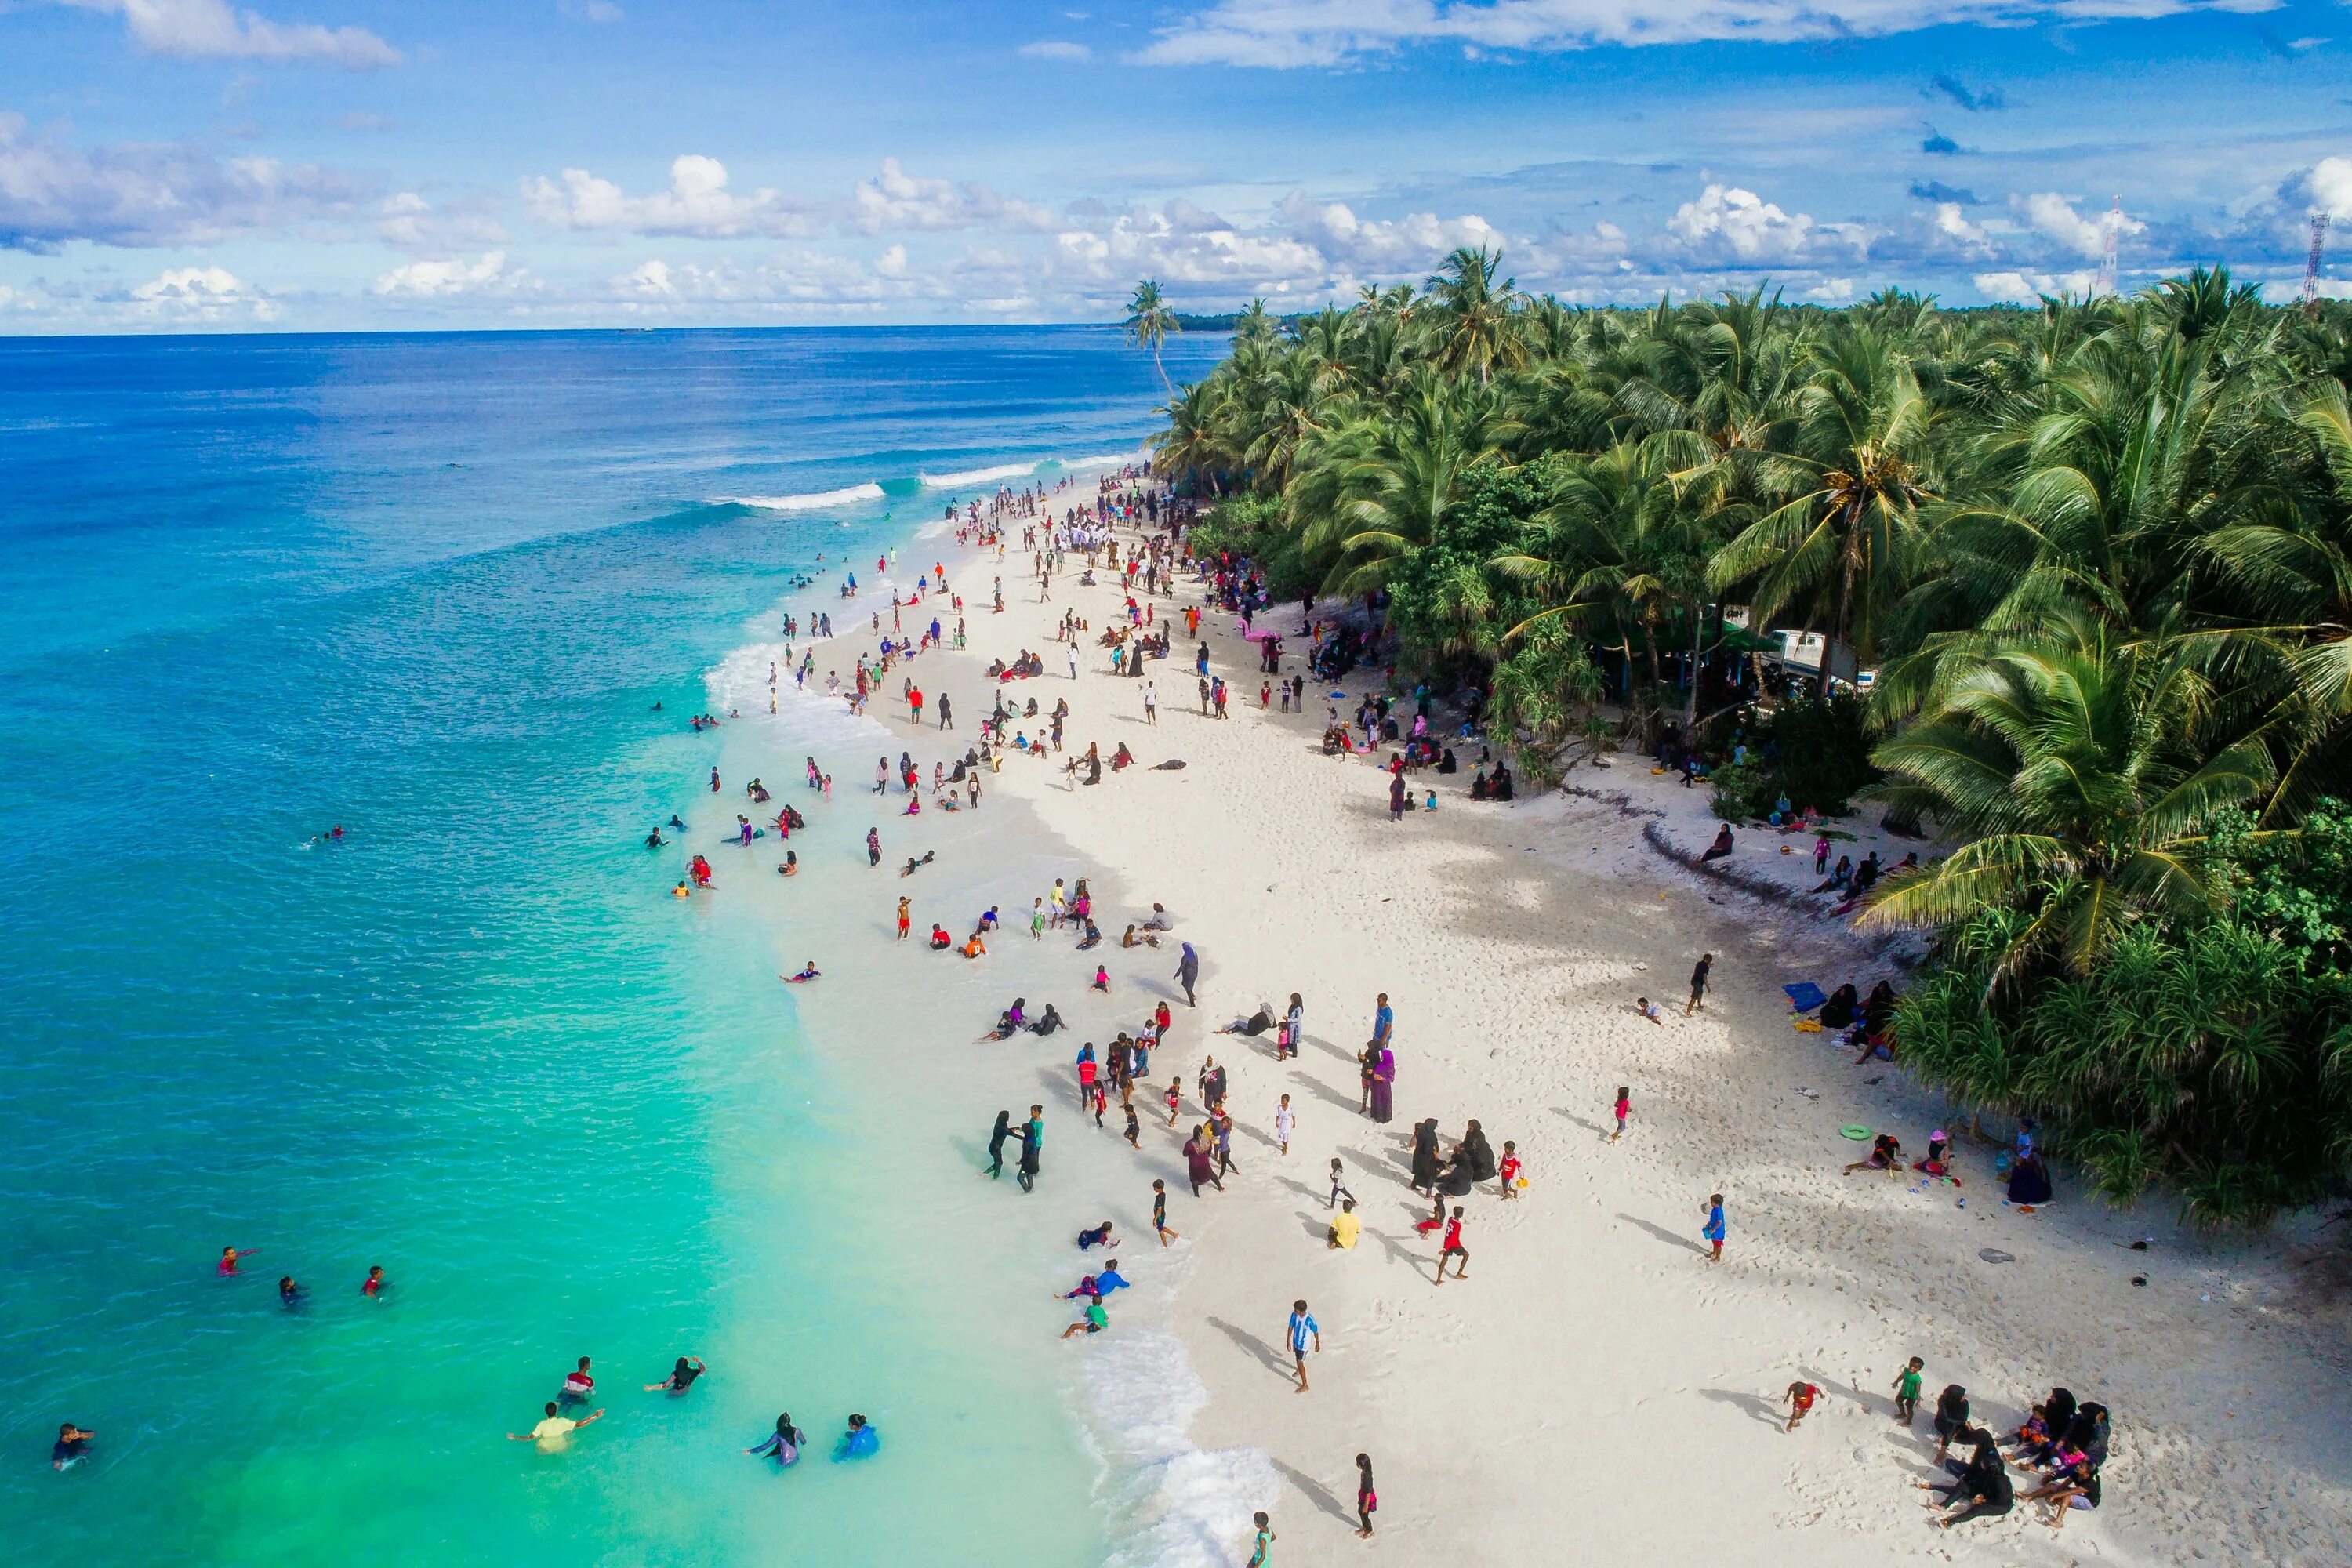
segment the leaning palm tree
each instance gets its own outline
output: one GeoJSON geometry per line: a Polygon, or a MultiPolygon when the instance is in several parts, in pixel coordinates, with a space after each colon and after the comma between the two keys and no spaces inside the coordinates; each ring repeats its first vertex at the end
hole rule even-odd
{"type": "Polygon", "coordinates": [[[1128,305],[1124,324],[1129,342],[1149,349],[1171,400],[1175,390],[1166,373],[1161,359],[1161,348],[1169,334],[1182,331],[1176,314],[1164,301],[1158,281],[1146,279],[1138,284],[1128,305]]]}
{"type": "Polygon", "coordinates": [[[2137,918],[2211,910],[2226,896],[2222,882],[2200,863],[2204,832],[2221,809],[2255,798],[2274,776],[2267,750],[2248,739],[2215,744],[2211,689],[2196,650],[2170,638],[2130,638],[2086,608],[2055,613],[2042,632],[1993,653],[1946,687],[1938,710],[1876,748],[1872,759],[1894,781],[1882,792],[1905,816],[1932,814],[1961,847],[1927,869],[1892,880],[1863,916],[1864,923],[1950,926],[1988,907],[2008,907],[2023,912],[1992,969],[1998,979],[2014,974],[2037,953],[2058,956],[2077,973],[2086,973],[2137,918]]]}

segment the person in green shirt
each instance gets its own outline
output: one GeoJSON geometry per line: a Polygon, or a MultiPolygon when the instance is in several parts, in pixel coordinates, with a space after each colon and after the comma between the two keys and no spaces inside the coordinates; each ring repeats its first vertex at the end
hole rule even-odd
{"type": "Polygon", "coordinates": [[[1253,1521],[1256,1531],[1253,1553],[1246,1568],[1266,1568],[1270,1562],[1270,1546],[1276,1537],[1270,1527],[1269,1516],[1265,1510],[1254,1513],[1253,1521]]]}
{"type": "Polygon", "coordinates": [[[1924,1363],[1922,1358],[1914,1355],[1894,1383],[1896,1413],[1908,1427],[1915,1422],[1916,1403],[1921,1391],[1924,1363]]]}
{"type": "Polygon", "coordinates": [[[1060,1337],[1066,1339],[1082,1332],[1089,1334],[1100,1331],[1108,1326],[1108,1317],[1101,1301],[1098,1298],[1090,1300],[1084,1311],[1082,1321],[1066,1327],[1060,1337]]]}

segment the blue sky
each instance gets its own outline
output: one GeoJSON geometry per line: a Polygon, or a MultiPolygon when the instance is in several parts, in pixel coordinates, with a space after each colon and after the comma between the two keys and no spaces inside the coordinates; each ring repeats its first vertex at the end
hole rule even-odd
{"type": "MultiPolygon", "coordinates": [[[[726,0],[0,0],[0,332],[1104,320],[1143,275],[1185,309],[1223,309],[1259,294],[1286,310],[1421,276],[1455,244],[1498,244],[1520,286],[1584,304],[1775,285],[1795,298],[1842,302],[1894,283],[1969,304],[2088,287],[2097,273],[2113,197],[2125,285],[2217,258],[2284,299],[2299,285],[2312,210],[2335,210],[2352,258],[2352,10],[2340,4],[2094,0],[1192,0],[1145,7],[874,0],[856,5],[726,0]]],[[[2329,291],[2352,294],[2352,266],[2329,266],[2329,291]]]]}

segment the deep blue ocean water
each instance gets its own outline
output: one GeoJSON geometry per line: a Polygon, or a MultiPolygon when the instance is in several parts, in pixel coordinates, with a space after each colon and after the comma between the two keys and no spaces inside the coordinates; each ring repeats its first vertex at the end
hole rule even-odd
{"type": "MultiPolygon", "coordinates": [[[[1082,1563],[1103,1555],[1093,1461],[1052,1390],[1052,1345],[942,1278],[968,1267],[926,1188],[934,1130],[894,1126],[875,1079],[795,1017],[773,951],[825,936],[822,904],[782,937],[708,899],[679,906],[639,840],[672,810],[710,809],[697,783],[730,743],[685,729],[720,661],[772,626],[793,574],[904,542],[962,487],[918,478],[1133,451],[1164,394],[1150,363],[1106,329],[1015,329],[0,341],[0,1536],[23,1561],[1082,1563]],[[851,1408],[879,1414],[883,1458],[774,1475],[739,1454],[786,1407],[823,1447],[851,1408]],[[578,1353],[593,1353],[607,1419],[560,1457],[509,1442],[578,1353]],[[685,1401],[639,1393],[688,1350],[714,1371],[685,1401]],[[89,1463],[54,1473],[47,1442],[66,1418],[100,1432],[89,1463]],[[845,503],[780,511],[719,501],[856,490],[845,503]],[[223,1244],[257,1249],[240,1280],[213,1276],[223,1244]],[[358,1295],[373,1263],[394,1282],[381,1303],[358,1295]],[[293,1313],[276,1300],[286,1272],[310,1292],[293,1313]]],[[[1223,344],[1177,339],[1170,372],[1199,374],[1223,344]]],[[[824,822],[810,840],[845,858],[856,834],[824,822]]]]}

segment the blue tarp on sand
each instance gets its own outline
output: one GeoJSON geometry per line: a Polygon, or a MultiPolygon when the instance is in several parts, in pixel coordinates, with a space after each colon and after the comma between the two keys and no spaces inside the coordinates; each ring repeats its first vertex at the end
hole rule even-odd
{"type": "Polygon", "coordinates": [[[1813,983],[1810,981],[1783,985],[1782,989],[1789,998],[1793,1010],[1800,1013],[1811,1011],[1821,1006],[1827,999],[1826,994],[1813,983]]]}

